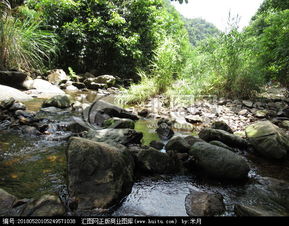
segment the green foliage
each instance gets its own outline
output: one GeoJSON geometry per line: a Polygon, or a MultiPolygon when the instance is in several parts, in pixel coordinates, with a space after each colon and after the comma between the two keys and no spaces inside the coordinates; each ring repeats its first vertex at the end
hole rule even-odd
{"type": "Polygon", "coordinates": [[[50,59],[50,55],[55,52],[55,36],[51,33],[40,29],[40,23],[27,18],[19,19],[11,16],[10,7],[6,8],[6,16],[0,17],[0,65],[1,69],[9,69],[14,68],[28,70],[36,69],[40,69],[44,67],[45,63],[49,63],[50,59]]]}
{"type": "Polygon", "coordinates": [[[289,88],[289,45],[288,47],[289,39],[289,1],[266,0],[260,8],[249,27],[247,28],[246,32],[249,37],[254,37],[255,41],[256,49],[259,67],[261,68],[262,72],[267,80],[272,80],[279,81],[281,85],[289,88]]]}
{"type": "Polygon", "coordinates": [[[184,18],[185,24],[188,31],[189,36],[191,44],[194,46],[196,46],[198,42],[208,38],[212,36],[217,36],[221,33],[216,26],[210,23],[205,20],[200,18],[196,18],[192,19],[184,18]]]}

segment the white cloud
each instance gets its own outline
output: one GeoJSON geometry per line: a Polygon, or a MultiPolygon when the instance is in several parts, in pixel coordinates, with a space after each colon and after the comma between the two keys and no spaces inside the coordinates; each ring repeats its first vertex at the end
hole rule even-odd
{"type": "Polygon", "coordinates": [[[227,24],[229,13],[233,16],[239,15],[240,19],[239,27],[242,28],[248,25],[252,16],[254,15],[261,4],[264,0],[189,0],[189,4],[180,4],[176,2],[172,3],[180,13],[184,16],[188,18],[195,18],[199,17],[204,19],[212,23],[216,26],[221,30],[225,31],[227,24]]]}

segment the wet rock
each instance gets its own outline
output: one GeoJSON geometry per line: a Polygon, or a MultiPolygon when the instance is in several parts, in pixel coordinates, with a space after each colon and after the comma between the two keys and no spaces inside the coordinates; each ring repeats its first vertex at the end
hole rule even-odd
{"type": "Polygon", "coordinates": [[[284,120],[282,121],[281,121],[279,125],[281,125],[279,126],[288,130],[289,128],[289,120],[284,120]]]}
{"type": "Polygon", "coordinates": [[[244,100],[242,102],[243,105],[249,108],[252,108],[253,106],[253,102],[252,101],[244,100]]]}
{"type": "Polygon", "coordinates": [[[190,135],[189,136],[185,136],[184,139],[189,145],[190,146],[191,146],[197,142],[203,142],[205,141],[197,137],[190,135]]]}
{"type": "Polygon", "coordinates": [[[261,217],[284,216],[288,216],[288,213],[278,210],[277,211],[272,209],[266,209],[266,207],[264,206],[260,206],[248,205],[237,204],[234,208],[235,213],[237,216],[246,217],[261,217]]]}
{"type": "Polygon", "coordinates": [[[25,80],[26,80],[27,76],[28,75],[24,73],[19,71],[0,71],[0,84],[7,86],[8,86],[16,88],[23,88],[22,85],[25,80]]]}
{"type": "Polygon", "coordinates": [[[17,199],[16,197],[10,194],[4,190],[0,188],[0,216],[4,216],[7,215],[7,214],[13,206],[15,202],[17,199]]]}
{"type": "Polygon", "coordinates": [[[41,134],[39,130],[36,128],[32,126],[24,126],[22,129],[23,133],[26,134],[35,135],[39,135],[41,134]]]}
{"type": "Polygon", "coordinates": [[[72,85],[78,88],[78,89],[82,89],[86,88],[85,84],[81,82],[72,82],[72,85]]]}
{"type": "Polygon", "coordinates": [[[169,140],[167,144],[165,146],[165,150],[168,151],[172,150],[177,152],[180,153],[186,153],[190,150],[190,146],[188,142],[182,137],[178,136],[176,136],[169,140]]]}
{"type": "Polygon", "coordinates": [[[142,171],[146,173],[155,174],[160,174],[171,173],[175,171],[174,163],[167,153],[163,153],[153,148],[148,148],[150,149],[144,149],[137,153],[137,164],[135,164],[139,167],[140,171],[142,171]]]}
{"type": "Polygon", "coordinates": [[[49,82],[54,85],[58,85],[62,82],[65,81],[70,80],[70,79],[62,69],[54,69],[53,71],[52,69],[47,77],[48,82],[49,82]]]}
{"type": "Polygon", "coordinates": [[[289,137],[278,127],[269,121],[260,121],[251,125],[246,128],[246,135],[250,142],[253,146],[256,152],[267,158],[280,160],[281,159],[285,159],[289,150],[289,137]]]}
{"type": "Polygon", "coordinates": [[[204,142],[197,142],[190,148],[189,154],[193,156],[197,161],[197,166],[205,172],[214,177],[222,179],[243,179],[248,177],[249,167],[245,159],[227,149],[220,147],[204,142]]]}
{"type": "Polygon", "coordinates": [[[219,141],[213,141],[209,142],[210,144],[218,146],[229,150],[235,152],[234,149],[219,141]]]}
{"type": "Polygon", "coordinates": [[[99,100],[90,106],[91,107],[86,110],[88,110],[95,113],[108,115],[110,117],[126,118],[134,120],[138,120],[138,117],[135,115],[124,109],[109,103],[104,101],[99,100]]]}
{"type": "Polygon", "coordinates": [[[255,116],[258,118],[266,118],[269,114],[270,113],[266,110],[258,110],[255,112],[255,116]]]}
{"type": "Polygon", "coordinates": [[[160,138],[160,139],[165,140],[167,140],[171,138],[172,136],[173,138],[174,132],[172,128],[172,122],[168,121],[170,120],[164,119],[160,119],[158,122],[158,128],[156,130],[157,133],[160,138]]]}
{"type": "Polygon", "coordinates": [[[221,121],[215,121],[217,122],[213,122],[211,126],[212,129],[216,129],[223,130],[229,133],[233,133],[233,130],[229,127],[231,126],[228,126],[225,122],[221,121]]]}
{"type": "Polygon", "coordinates": [[[119,144],[125,145],[134,144],[140,144],[143,136],[143,134],[132,129],[102,129],[98,130],[90,131],[88,135],[87,134],[88,138],[94,141],[100,142],[104,142],[112,145],[119,144]]]}
{"type": "Polygon", "coordinates": [[[71,121],[69,122],[63,123],[60,125],[60,129],[67,131],[72,131],[70,132],[75,133],[77,134],[90,130],[86,127],[84,127],[78,123],[73,121],[71,121]]]}
{"type": "Polygon", "coordinates": [[[31,119],[35,117],[35,113],[34,112],[30,112],[22,110],[18,110],[14,112],[15,116],[19,117],[22,116],[26,118],[30,118],[31,119]]]}
{"type": "Polygon", "coordinates": [[[165,145],[163,145],[165,144],[159,141],[151,141],[149,145],[151,147],[156,149],[157,150],[162,150],[165,145]]]}
{"type": "Polygon", "coordinates": [[[221,194],[217,194],[199,191],[191,191],[191,192],[188,196],[187,194],[185,201],[185,205],[186,211],[189,216],[214,216],[222,214],[225,210],[225,206],[223,201],[223,197],[221,194]]]}
{"type": "Polygon", "coordinates": [[[46,100],[43,102],[42,107],[53,107],[62,108],[66,108],[70,107],[71,102],[70,101],[69,97],[65,95],[59,95],[55,96],[48,100],[46,100]]]}
{"type": "Polygon", "coordinates": [[[47,217],[64,216],[65,212],[65,209],[58,196],[52,195],[44,195],[37,200],[33,200],[29,201],[21,214],[21,216],[22,216],[47,217]]]}
{"type": "Polygon", "coordinates": [[[149,111],[146,109],[142,109],[142,110],[138,112],[138,115],[142,117],[147,117],[149,115],[149,111]]]}
{"type": "Polygon", "coordinates": [[[113,117],[113,118],[108,119],[104,121],[103,126],[106,128],[119,128],[117,129],[125,128],[134,129],[135,125],[135,122],[133,120],[129,119],[113,117]]]}
{"type": "Polygon", "coordinates": [[[68,183],[70,196],[78,200],[78,210],[87,210],[97,208],[105,208],[110,207],[117,203],[125,196],[130,193],[133,184],[134,168],[134,160],[128,151],[115,148],[107,144],[96,142],[81,138],[75,137],[71,139],[67,152],[68,164],[68,183]]]}
{"type": "Polygon", "coordinates": [[[205,128],[200,131],[199,136],[202,139],[208,142],[215,140],[220,141],[225,144],[231,147],[234,147],[242,149],[247,148],[248,144],[245,140],[240,137],[234,135],[225,131],[216,129],[211,129],[205,128]]]}
{"type": "Polygon", "coordinates": [[[203,121],[202,117],[198,115],[188,115],[190,116],[186,116],[185,119],[187,122],[192,124],[197,123],[202,123],[203,121]]]}
{"type": "Polygon", "coordinates": [[[15,99],[11,97],[12,98],[9,98],[0,102],[0,109],[8,109],[15,103],[15,99]]]}
{"type": "Polygon", "coordinates": [[[8,109],[12,111],[22,110],[26,110],[26,106],[22,103],[18,102],[17,102],[13,103],[13,105],[8,109]]]}
{"type": "Polygon", "coordinates": [[[23,92],[20,91],[14,88],[2,85],[0,85],[0,101],[6,100],[7,99],[12,98],[17,101],[27,101],[32,100],[32,98],[23,92]]]}
{"type": "Polygon", "coordinates": [[[288,195],[289,189],[289,183],[285,181],[269,177],[266,177],[258,179],[257,183],[248,185],[243,194],[239,198],[239,202],[243,204],[235,208],[236,213],[241,216],[285,216],[289,216],[289,199],[288,195]]]}

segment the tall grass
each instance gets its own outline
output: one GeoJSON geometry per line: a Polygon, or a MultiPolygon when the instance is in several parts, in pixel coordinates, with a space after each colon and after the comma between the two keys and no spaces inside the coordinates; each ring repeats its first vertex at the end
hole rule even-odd
{"type": "Polygon", "coordinates": [[[11,69],[11,68],[28,70],[37,69],[42,69],[46,64],[50,62],[50,58],[52,54],[56,54],[56,36],[50,32],[42,30],[40,22],[29,19],[22,18],[21,20],[10,15],[9,12],[10,9],[6,7],[6,9],[2,8],[2,12],[5,12],[6,14],[0,18],[0,65],[1,69],[11,69]]]}

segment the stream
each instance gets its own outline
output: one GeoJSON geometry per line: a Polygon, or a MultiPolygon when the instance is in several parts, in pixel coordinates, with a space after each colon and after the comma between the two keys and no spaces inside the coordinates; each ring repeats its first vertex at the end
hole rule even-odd
{"type": "MultiPolygon", "coordinates": [[[[185,208],[185,198],[190,192],[190,190],[197,190],[217,192],[223,195],[226,208],[225,216],[234,216],[234,205],[239,202],[246,186],[258,178],[265,177],[271,177],[284,180],[289,182],[289,166],[288,162],[280,163],[276,164],[254,156],[248,153],[243,153],[246,157],[251,169],[249,173],[249,179],[247,183],[239,184],[232,184],[210,179],[196,175],[165,175],[138,178],[133,187],[131,193],[125,198],[121,204],[109,214],[113,216],[187,216],[185,208]]],[[[51,128],[51,134],[38,136],[31,135],[27,135],[15,130],[4,131],[0,129],[0,187],[19,198],[37,198],[44,194],[51,193],[57,193],[61,195],[66,192],[66,159],[65,152],[68,141],[60,141],[56,139],[59,136],[69,136],[71,132],[57,131],[56,128],[59,123],[55,123],[51,128]]],[[[159,139],[153,128],[154,121],[145,119],[141,119],[136,124],[135,129],[144,134],[143,141],[143,145],[148,145],[150,141],[159,139]]],[[[49,118],[62,122],[68,122],[73,114],[69,112],[68,113],[48,115],[49,118]]],[[[26,103],[28,110],[38,111],[43,100],[39,99],[34,100],[26,103]]],[[[191,131],[175,131],[180,135],[186,135],[191,134],[191,131]]]]}

